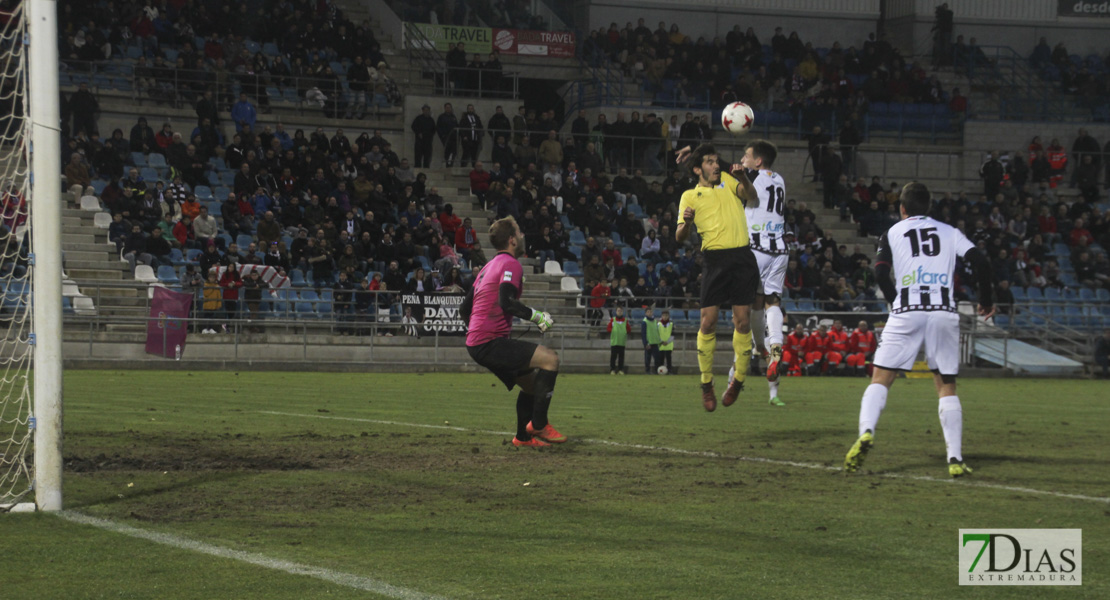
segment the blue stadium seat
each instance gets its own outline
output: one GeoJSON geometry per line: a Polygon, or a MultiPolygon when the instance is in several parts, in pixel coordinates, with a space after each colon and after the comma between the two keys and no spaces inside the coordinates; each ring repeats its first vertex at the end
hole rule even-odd
{"type": "Polygon", "coordinates": [[[1010,289],[1014,297],[1015,301],[1023,301],[1027,299],[1025,288],[1019,286],[1015,286],[1010,289]]]}
{"type": "Polygon", "coordinates": [[[1027,296],[1030,301],[1036,301],[1044,299],[1044,295],[1041,288],[1035,287],[1029,287],[1026,291],[1027,296]]]}
{"type": "Polygon", "coordinates": [[[254,241],[252,236],[248,234],[244,234],[240,233],[236,239],[236,243],[239,247],[240,252],[245,252],[251,243],[254,241]]]}
{"type": "Polygon", "coordinates": [[[140,169],[140,175],[148,184],[152,184],[160,179],[159,174],[157,170],[151,167],[145,167],[140,169]]]}
{"type": "Polygon", "coordinates": [[[645,317],[645,310],[641,308],[632,308],[629,313],[629,319],[631,324],[632,322],[635,332],[635,328],[638,327],[645,317]]]}
{"type": "Polygon", "coordinates": [[[1010,316],[1003,314],[996,314],[994,317],[994,324],[999,327],[1005,328],[1010,325],[1010,316]]]}
{"type": "Polygon", "coordinates": [[[223,240],[225,250],[233,241],[231,237],[228,233],[224,232],[220,232],[217,237],[223,240]]]}
{"type": "Polygon", "coordinates": [[[269,57],[275,57],[281,54],[279,49],[276,44],[271,42],[266,42],[261,47],[261,52],[265,55],[269,57]]]}
{"type": "Polygon", "coordinates": [[[132,152],[131,155],[132,164],[138,167],[144,167],[148,166],[147,157],[141,152],[132,152]]]}
{"type": "Polygon", "coordinates": [[[92,181],[92,185],[95,194],[99,197],[107,186],[108,182],[104,180],[97,179],[92,181]]]}
{"type": "Polygon", "coordinates": [[[68,315],[76,315],[72,302],[72,298],[67,296],[62,296],[62,302],[63,314],[68,315]]]}
{"type": "Polygon", "coordinates": [[[197,248],[187,249],[185,253],[186,261],[192,264],[197,264],[201,255],[202,255],[203,251],[197,248]]]}
{"type": "Polygon", "coordinates": [[[1099,288],[1096,292],[1096,297],[1098,301],[1103,302],[1110,302],[1110,291],[1105,288],[1099,288]]]}
{"type": "Polygon", "coordinates": [[[212,192],[215,198],[222,201],[228,197],[232,190],[228,187],[224,186],[220,186],[215,188],[212,192]]]}
{"type": "Polygon", "coordinates": [[[299,269],[293,269],[289,274],[291,285],[294,287],[306,287],[307,283],[305,279],[303,271],[299,269]]]}
{"type": "Polygon", "coordinates": [[[297,316],[301,318],[316,318],[315,307],[315,302],[302,298],[295,302],[295,311],[297,316]]]}
{"type": "Polygon", "coordinates": [[[577,261],[581,262],[581,258],[582,254],[583,246],[579,245],[571,245],[569,248],[571,254],[575,256],[577,261]]]}
{"type": "Polygon", "coordinates": [[[181,266],[187,264],[188,261],[186,260],[185,256],[180,249],[176,248],[172,248],[170,253],[170,257],[171,261],[174,266],[181,266]]]}
{"type": "Polygon", "coordinates": [[[166,167],[167,165],[164,155],[157,153],[153,152],[148,155],[148,162],[149,166],[156,168],[166,167]]]}
{"type": "Polygon", "coordinates": [[[583,275],[578,263],[574,261],[564,261],[562,267],[564,272],[567,276],[574,277],[582,277],[583,275]]]}
{"type": "Polygon", "coordinates": [[[637,251],[630,247],[627,246],[621,249],[621,256],[623,261],[626,261],[630,258],[637,258],[637,251]]]}
{"type": "Polygon", "coordinates": [[[569,232],[569,241],[571,245],[586,245],[586,238],[582,231],[574,229],[569,232]]]}
{"type": "Polygon", "coordinates": [[[614,243],[618,245],[623,244],[623,241],[619,233],[615,231],[610,233],[610,237],[614,242],[614,243]]]}
{"type": "Polygon", "coordinates": [[[1046,287],[1044,290],[1044,299],[1054,301],[1061,300],[1062,296],[1061,292],[1058,288],[1052,287],[1046,287]]]}
{"type": "Polygon", "coordinates": [[[1083,302],[1094,302],[1096,299],[1095,292],[1089,288],[1084,287],[1079,289],[1078,295],[1078,299],[1083,302]]]}
{"type": "Polygon", "coordinates": [[[212,190],[209,186],[203,185],[197,185],[194,190],[194,194],[198,200],[203,201],[215,199],[213,195],[212,190]]]}
{"type": "Polygon", "coordinates": [[[157,277],[160,282],[170,285],[179,285],[181,282],[173,266],[167,265],[161,265],[157,271],[157,277]]]}

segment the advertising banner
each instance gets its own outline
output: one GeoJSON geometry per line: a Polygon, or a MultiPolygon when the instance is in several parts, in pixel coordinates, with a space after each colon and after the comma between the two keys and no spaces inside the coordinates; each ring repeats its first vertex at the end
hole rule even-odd
{"type": "MultiPolygon", "coordinates": [[[[491,29],[487,28],[417,23],[415,25],[434,46],[437,51],[446,52],[454,48],[458,42],[463,42],[467,54],[479,53],[484,57],[491,51],[491,29]]],[[[414,44],[416,40],[410,40],[409,44],[414,44]]]]}
{"type": "Polygon", "coordinates": [[[559,57],[575,57],[575,35],[570,32],[554,32],[506,29],[493,29],[493,47],[503,54],[510,55],[529,55],[559,57]]]}
{"type": "Polygon", "coordinates": [[[419,322],[418,331],[419,335],[433,334],[438,331],[439,335],[451,335],[460,336],[466,334],[466,326],[459,313],[459,309],[466,295],[457,293],[427,293],[413,292],[402,294],[402,309],[403,313],[411,307],[412,316],[419,322]]]}
{"type": "Polygon", "coordinates": [[[1095,18],[1105,18],[1110,17],[1110,0],[1091,1],[1073,0],[1058,0],[1058,16],[1062,17],[1095,18]]]}

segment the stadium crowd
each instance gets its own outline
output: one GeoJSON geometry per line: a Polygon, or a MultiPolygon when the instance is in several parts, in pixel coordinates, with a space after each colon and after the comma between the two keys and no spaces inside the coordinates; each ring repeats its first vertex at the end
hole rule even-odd
{"type": "Polygon", "coordinates": [[[800,123],[802,132],[817,126],[838,128],[852,121],[855,129],[874,104],[910,104],[946,107],[939,110],[920,111],[923,122],[908,125],[946,129],[950,118],[958,119],[967,112],[967,99],[956,89],[949,91],[918,62],[909,62],[883,37],[870,36],[865,42],[845,48],[837,41],[828,48],[815,48],[811,42],[804,42],[795,31],[787,36],[779,26],[765,44],[754,30],[737,25],[722,39],[690,38],[675,24],[661,23],[652,31],[641,17],[635,26],[628,21],[622,29],[615,23],[591,33],[586,42],[587,55],[595,62],[612,61],[626,74],[639,80],[647,93],[662,93],[655,99],[671,106],[694,106],[716,109],[738,100],[766,111],[765,118],[778,124],[800,123]]]}
{"type": "MultiPolygon", "coordinates": [[[[82,77],[89,73],[103,74],[102,85],[113,84],[106,74],[132,75],[138,97],[174,105],[191,104],[208,90],[214,95],[210,100],[226,111],[238,100],[238,89],[265,112],[275,94],[322,108],[324,115],[361,118],[371,108],[393,106],[402,99],[369,22],[353,23],[329,2],[305,0],[257,0],[235,4],[197,0],[126,2],[61,2],[59,8],[59,56],[64,71],[82,77]],[[115,59],[135,59],[134,65],[115,59]]],[[[63,112],[70,109],[63,101],[63,112]]]]}

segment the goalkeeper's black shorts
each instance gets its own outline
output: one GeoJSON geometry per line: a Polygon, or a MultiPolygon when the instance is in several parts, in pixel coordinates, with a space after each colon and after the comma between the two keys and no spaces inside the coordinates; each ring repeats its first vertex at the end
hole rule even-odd
{"type": "Polygon", "coordinates": [[[510,391],[515,385],[518,378],[531,372],[530,363],[538,345],[528,341],[505,338],[497,338],[488,342],[474,346],[467,346],[467,351],[477,364],[488,369],[504,383],[510,391]]]}

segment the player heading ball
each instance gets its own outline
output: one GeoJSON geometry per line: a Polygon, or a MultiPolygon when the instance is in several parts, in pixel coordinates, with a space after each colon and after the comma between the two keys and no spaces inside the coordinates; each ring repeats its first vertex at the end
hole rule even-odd
{"type": "Polygon", "coordinates": [[[565,442],[567,438],[548,423],[548,412],[559,368],[559,358],[552,349],[527,341],[510,339],[513,317],[531,321],[544,333],[554,324],[549,314],[528,307],[519,301],[523,283],[523,270],[518,258],[526,252],[524,236],[515,220],[509,217],[494,222],[489,229],[490,241],[497,253],[479,272],[460,309],[461,317],[468,323],[467,350],[476,363],[490,370],[511,390],[515,385],[521,388],[517,401],[517,433],[513,440],[513,445],[536,447],[565,442]]]}

